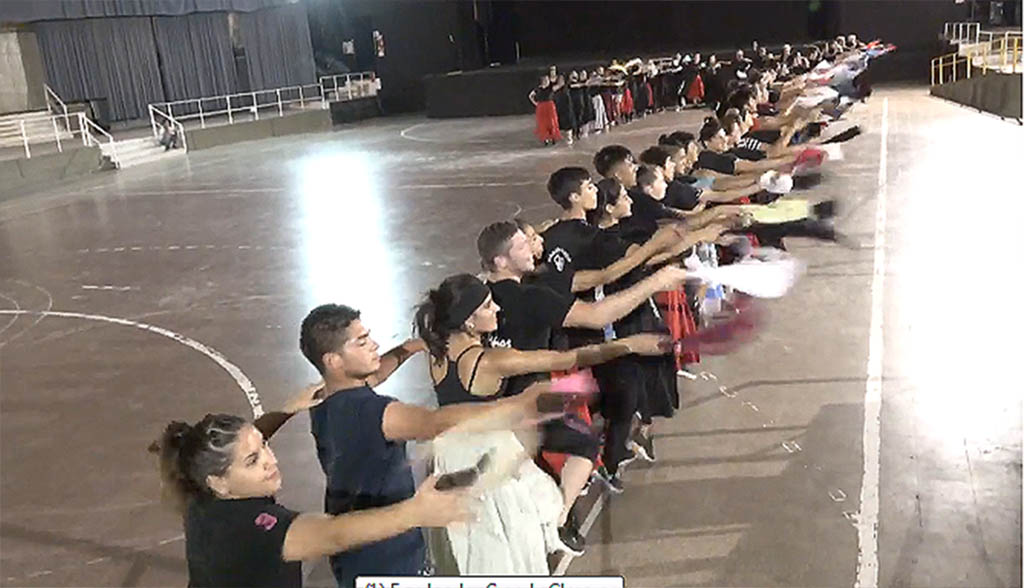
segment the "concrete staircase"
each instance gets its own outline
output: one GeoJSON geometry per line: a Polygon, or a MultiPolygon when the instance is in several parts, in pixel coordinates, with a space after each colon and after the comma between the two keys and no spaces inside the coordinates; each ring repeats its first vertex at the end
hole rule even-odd
{"type": "Polygon", "coordinates": [[[59,136],[62,142],[75,140],[73,136],[64,128],[62,119],[57,122],[57,132],[55,137],[54,125],[49,112],[45,110],[40,110],[0,116],[0,148],[23,147],[23,140],[21,132],[21,123],[24,122],[24,130],[30,144],[35,143],[56,143],[56,136],[59,136]]]}
{"type": "Polygon", "coordinates": [[[151,136],[130,139],[114,142],[113,147],[106,143],[100,145],[102,154],[116,164],[121,169],[158,161],[179,157],[185,154],[184,150],[180,148],[167,151],[151,136]]]}

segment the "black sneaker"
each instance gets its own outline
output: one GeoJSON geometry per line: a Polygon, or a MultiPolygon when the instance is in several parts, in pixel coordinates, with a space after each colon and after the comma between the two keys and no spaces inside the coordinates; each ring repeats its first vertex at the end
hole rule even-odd
{"type": "Polygon", "coordinates": [[[823,142],[823,144],[828,144],[841,143],[852,139],[860,135],[863,132],[859,126],[853,126],[823,142]]]}
{"type": "Polygon", "coordinates": [[[585,542],[582,536],[571,525],[567,524],[558,528],[559,545],[556,545],[556,550],[565,552],[574,556],[583,556],[585,549],[585,542]]]}
{"type": "Polygon", "coordinates": [[[836,200],[828,200],[815,204],[812,208],[814,216],[819,219],[829,219],[835,217],[837,213],[836,200]]]}
{"type": "Polygon", "coordinates": [[[620,477],[618,471],[614,474],[609,473],[606,467],[602,465],[597,470],[597,476],[606,486],[611,493],[616,494],[621,494],[624,490],[624,485],[620,477]]]}
{"type": "Polygon", "coordinates": [[[654,449],[653,438],[645,436],[639,433],[633,437],[631,444],[631,449],[641,458],[648,462],[654,463],[656,460],[654,449]]]}

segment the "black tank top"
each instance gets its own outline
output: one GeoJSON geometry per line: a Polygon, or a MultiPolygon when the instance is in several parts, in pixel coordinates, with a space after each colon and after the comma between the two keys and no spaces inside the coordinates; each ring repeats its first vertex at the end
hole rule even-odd
{"type": "Polygon", "coordinates": [[[483,347],[474,345],[462,351],[453,362],[449,359],[446,374],[442,380],[433,386],[436,394],[439,406],[469,402],[484,402],[493,400],[502,396],[506,387],[506,381],[503,380],[498,392],[490,396],[480,396],[472,394],[470,390],[475,379],[479,365],[484,353],[479,354],[474,363],[468,387],[464,387],[459,377],[458,370],[459,363],[468,351],[483,347]]]}

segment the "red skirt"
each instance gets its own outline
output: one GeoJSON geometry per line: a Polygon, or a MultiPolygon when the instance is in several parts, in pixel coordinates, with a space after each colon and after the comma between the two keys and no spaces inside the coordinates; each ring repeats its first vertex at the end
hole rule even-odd
{"type": "MultiPolygon", "coordinates": [[[[687,336],[695,334],[697,330],[692,312],[687,302],[684,289],[680,289],[656,293],[655,299],[662,313],[663,319],[668,328],[673,339],[679,340],[687,336]]],[[[687,350],[682,352],[677,351],[675,356],[677,370],[682,369],[688,364],[699,363],[700,357],[696,351],[687,350]]]]}
{"type": "Polygon", "coordinates": [[[628,88],[624,90],[622,105],[621,109],[623,114],[629,114],[633,113],[634,108],[634,104],[632,95],[630,90],[628,88]]]}
{"type": "Polygon", "coordinates": [[[691,84],[686,94],[687,101],[692,104],[703,102],[705,91],[703,82],[701,76],[697,75],[691,84]]]}
{"type": "Polygon", "coordinates": [[[542,101],[537,103],[536,110],[536,125],[535,134],[541,141],[551,140],[553,141],[560,140],[562,136],[559,130],[557,114],[555,106],[553,101],[542,101]]]}
{"type": "MultiPolygon", "coordinates": [[[[543,461],[541,468],[559,476],[570,454],[541,450],[539,459],[543,461]]],[[[593,423],[592,416],[588,404],[583,403],[572,407],[569,411],[590,427],[593,423]]],[[[551,372],[552,378],[570,374],[580,370],[582,368],[573,368],[565,372],[551,372]]],[[[603,450],[599,450],[594,466],[595,468],[603,465],[602,457],[603,455],[603,450]]]]}

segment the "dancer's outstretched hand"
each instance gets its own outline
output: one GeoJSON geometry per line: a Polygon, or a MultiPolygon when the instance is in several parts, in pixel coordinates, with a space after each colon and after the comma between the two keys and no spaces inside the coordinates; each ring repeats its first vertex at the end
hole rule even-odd
{"type": "Polygon", "coordinates": [[[663,355],[671,351],[672,347],[672,342],[671,337],[665,334],[657,333],[642,333],[620,339],[619,342],[626,344],[632,353],[651,356],[663,355]]]}
{"type": "Polygon", "coordinates": [[[446,490],[438,490],[435,486],[438,480],[439,476],[435,474],[429,477],[420,485],[415,494],[408,502],[415,526],[422,527],[443,527],[451,523],[472,520],[473,514],[471,509],[472,493],[472,487],[446,490]]]}
{"type": "Polygon", "coordinates": [[[282,411],[289,414],[294,414],[307,409],[314,407],[323,402],[323,396],[318,393],[326,386],[322,380],[316,383],[308,385],[296,395],[288,400],[283,407],[282,411]]]}

